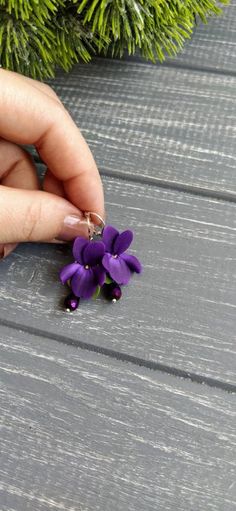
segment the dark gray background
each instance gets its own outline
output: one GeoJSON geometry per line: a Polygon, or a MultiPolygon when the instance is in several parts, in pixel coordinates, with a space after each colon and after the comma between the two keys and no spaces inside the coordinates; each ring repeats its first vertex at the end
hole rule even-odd
{"type": "Polygon", "coordinates": [[[121,301],[114,305],[103,301],[83,302],[76,313],[69,315],[63,312],[61,304],[67,290],[58,282],[58,271],[70,258],[69,248],[61,245],[22,244],[0,266],[1,420],[0,510],[5,511],[125,511],[201,511],[232,511],[236,507],[235,462],[235,422],[236,260],[236,182],[235,171],[236,149],[236,7],[234,1],[225,11],[224,16],[199,26],[181,54],[162,65],[146,63],[137,57],[118,61],[96,59],[89,65],[77,65],[69,75],[62,72],[51,83],[81,129],[93,152],[103,178],[108,221],[121,230],[131,227],[136,235],[131,249],[143,262],[144,274],[134,276],[121,301]]]}

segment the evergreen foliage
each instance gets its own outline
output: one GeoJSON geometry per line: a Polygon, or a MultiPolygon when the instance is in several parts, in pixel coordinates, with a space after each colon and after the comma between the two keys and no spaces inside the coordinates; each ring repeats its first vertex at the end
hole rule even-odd
{"type": "Polygon", "coordinates": [[[183,46],[186,39],[190,38],[198,18],[206,24],[209,16],[222,14],[219,4],[228,4],[230,0],[183,0],[4,0],[0,0],[0,67],[17,71],[34,78],[42,79],[53,76],[57,65],[68,71],[77,60],[88,62],[93,55],[99,54],[120,57],[127,51],[132,55],[138,48],[142,56],[154,62],[164,60],[166,55],[174,56],[183,46]]]}

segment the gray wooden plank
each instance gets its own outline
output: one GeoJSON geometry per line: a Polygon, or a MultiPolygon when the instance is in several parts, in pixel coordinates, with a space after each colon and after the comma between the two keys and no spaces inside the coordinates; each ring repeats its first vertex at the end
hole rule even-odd
{"type": "Polygon", "coordinates": [[[54,81],[49,82],[58,94],[83,133],[92,150],[100,170],[104,174],[115,175],[120,174],[166,185],[198,190],[215,191],[219,194],[224,194],[236,200],[236,176],[235,169],[236,155],[235,132],[236,98],[236,77],[169,67],[161,67],[134,62],[118,61],[97,59],[92,64],[75,66],[70,74],[60,73],[54,81]]]}
{"type": "Polygon", "coordinates": [[[236,244],[236,204],[142,185],[111,178],[104,181],[107,215],[107,221],[121,230],[128,228],[134,229],[135,237],[131,250],[144,264],[144,274],[133,276],[133,280],[123,291],[123,298],[116,305],[108,303],[101,298],[95,301],[83,301],[78,311],[71,315],[62,311],[60,301],[68,291],[58,281],[59,268],[71,260],[69,247],[43,244],[23,244],[8,258],[0,263],[0,322],[8,321],[56,336],[62,336],[67,342],[86,343],[94,349],[112,352],[114,356],[131,357],[144,360],[148,364],[156,364],[183,371],[225,382],[235,384],[236,294],[235,250],[236,244]]]}
{"type": "MultiPolygon", "coordinates": [[[[176,57],[167,57],[163,65],[178,65],[186,67],[203,69],[228,74],[236,74],[236,5],[235,1],[231,1],[230,5],[226,6],[221,6],[223,12],[221,16],[216,16],[208,17],[208,23],[204,25],[198,17],[197,25],[194,29],[191,39],[185,41],[184,48],[180,51],[176,57]]],[[[140,61],[144,59],[138,57],[140,61]]]]}
{"type": "Polygon", "coordinates": [[[231,4],[223,8],[223,15],[219,17],[214,16],[208,20],[207,26],[199,22],[191,39],[187,41],[184,48],[173,61],[179,64],[208,69],[213,71],[217,70],[236,74],[236,4],[234,0],[231,0],[231,4]]]}
{"type": "Polygon", "coordinates": [[[232,73],[236,74],[236,4],[234,0],[231,0],[231,4],[226,7],[221,6],[223,10],[223,15],[218,17],[214,16],[208,19],[208,24],[204,24],[199,21],[191,40],[186,41],[185,47],[178,55],[176,59],[166,59],[179,64],[197,67],[204,69],[224,71],[226,73],[232,73]]]}
{"type": "Polygon", "coordinates": [[[48,339],[43,339],[1,327],[1,420],[2,424],[1,445],[1,486],[2,490],[1,511],[23,511],[27,510],[46,511],[53,509],[68,511],[80,510],[87,511],[160,510],[203,511],[234,511],[236,503],[235,482],[235,422],[236,404],[235,397],[225,392],[189,382],[157,372],[116,361],[100,355],[83,351],[48,339]]]}

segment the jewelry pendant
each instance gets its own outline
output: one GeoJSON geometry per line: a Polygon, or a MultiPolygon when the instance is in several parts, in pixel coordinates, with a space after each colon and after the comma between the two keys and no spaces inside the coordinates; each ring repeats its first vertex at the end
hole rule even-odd
{"type": "Polygon", "coordinates": [[[122,295],[121,287],[128,284],[133,273],[141,273],[143,267],[137,257],[126,252],[133,240],[133,232],[130,230],[126,230],[120,233],[113,225],[105,225],[104,221],[97,213],[87,212],[84,214],[88,224],[88,239],[81,237],[74,238],[72,252],[75,261],[62,268],[59,275],[60,280],[63,284],[67,283],[71,290],[64,303],[66,311],[73,311],[77,309],[81,298],[85,299],[96,298],[102,290],[105,297],[114,303],[120,299],[122,295]],[[91,221],[92,214],[100,220],[100,225],[94,225],[91,221]]]}

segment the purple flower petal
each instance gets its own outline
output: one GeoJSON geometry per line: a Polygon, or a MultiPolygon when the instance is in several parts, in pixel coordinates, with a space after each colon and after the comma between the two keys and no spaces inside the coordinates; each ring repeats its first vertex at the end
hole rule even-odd
{"type": "Polygon", "coordinates": [[[110,225],[108,225],[104,227],[102,235],[102,241],[104,242],[105,246],[107,252],[113,253],[113,245],[115,240],[119,235],[119,231],[112,226],[110,225]]]}
{"type": "Polygon", "coordinates": [[[110,254],[106,253],[102,259],[102,263],[106,270],[107,270],[114,281],[119,284],[128,284],[129,281],[131,276],[131,271],[126,263],[122,258],[118,256],[117,258],[114,257],[110,254]]]}
{"type": "Polygon", "coordinates": [[[116,239],[114,243],[113,249],[113,253],[116,254],[120,255],[122,253],[129,247],[133,239],[133,232],[130,230],[125,230],[127,231],[123,231],[116,239]]]}
{"type": "Polygon", "coordinates": [[[132,272],[141,273],[142,269],[142,266],[140,262],[134,255],[128,254],[122,254],[120,257],[126,262],[132,272]]]}
{"type": "Polygon", "coordinates": [[[98,285],[102,286],[104,284],[106,276],[106,273],[102,265],[98,265],[100,266],[95,266],[93,269],[95,279],[98,285]]]}
{"type": "Polygon", "coordinates": [[[65,284],[68,279],[71,278],[78,269],[80,265],[77,263],[73,263],[65,266],[60,270],[59,276],[62,283],[65,284]]]}
{"type": "Polygon", "coordinates": [[[82,266],[80,266],[78,271],[74,274],[71,280],[71,287],[74,294],[78,297],[84,298],[87,299],[91,298],[97,286],[97,283],[95,278],[94,277],[93,269],[86,269],[82,266]]]}
{"type": "Polygon", "coordinates": [[[88,264],[90,266],[94,266],[99,263],[100,263],[105,252],[105,246],[103,242],[101,241],[90,241],[84,249],[83,252],[83,256],[84,264],[88,264]]]}
{"type": "Polygon", "coordinates": [[[87,244],[88,246],[89,242],[87,239],[86,239],[82,237],[78,237],[74,240],[73,249],[73,255],[76,261],[77,261],[82,265],[84,265],[83,252],[87,244]]]}

